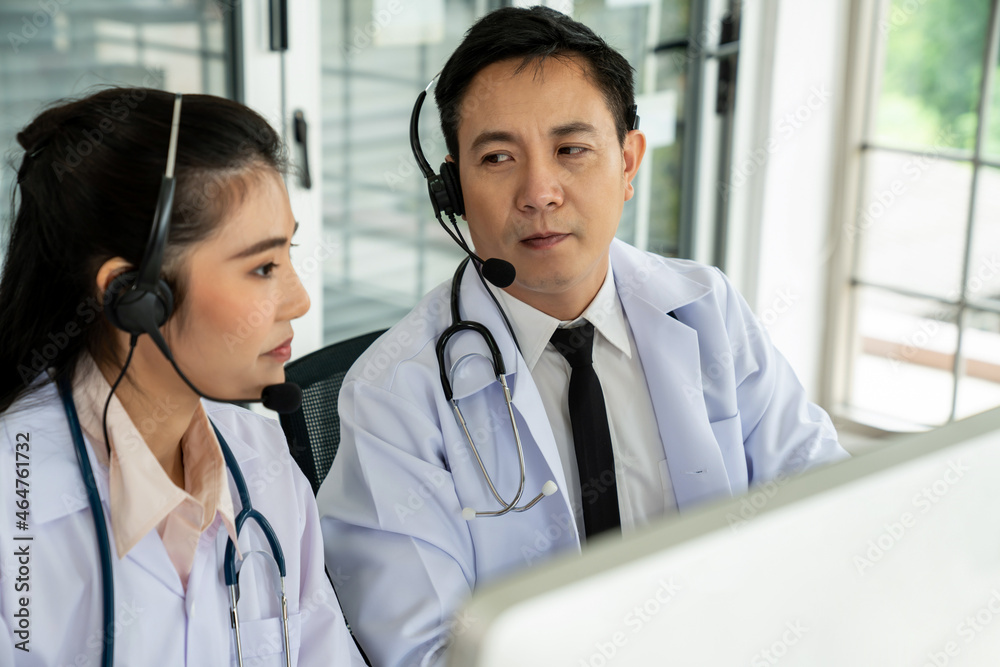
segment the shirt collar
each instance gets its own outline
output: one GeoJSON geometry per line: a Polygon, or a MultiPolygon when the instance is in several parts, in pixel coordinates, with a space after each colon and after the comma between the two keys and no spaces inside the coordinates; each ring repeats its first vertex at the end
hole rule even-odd
{"type": "Polygon", "coordinates": [[[510,321],[521,348],[521,352],[529,371],[533,370],[556,328],[578,326],[584,320],[589,321],[606,340],[631,359],[631,351],[624,313],[615,288],[613,269],[609,261],[607,273],[599,291],[580,317],[569,321],[561,321],[542,312],[499,289],[494,289],[510,321]]]}
{"type": "MultiPolygon", "coordinates": [[[[191,498],[203,508],[201,530],[208,528],[218,511],[235,544],[234,510],[228,483],[227,470],[220,446],[200,401],[181,440],[186,489],[178,488],[163,469],[117,397],[113,395],[108,407],[107,428],[112,455],[109,463],[102,425],[104,406],[111,388],[89,353],[83,353],[73,383],[73,397],[83,430],[90,442],[100,464],[109,469],[109,508],[118,557],[122,558],[155,527],[186,499],[191,498]]],[[[145,431],[156,427],[152,415],[139,424],[145,431]]]]}

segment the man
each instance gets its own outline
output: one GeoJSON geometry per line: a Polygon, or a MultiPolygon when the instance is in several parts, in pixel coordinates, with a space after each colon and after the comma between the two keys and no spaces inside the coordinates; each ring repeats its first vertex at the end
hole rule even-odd
{"type": "Polygon", "coordinates": [[[471,266],[458,280],[457,317],[452,314],[450,285],[441,285],[358,360],[345,380],[339,401],[343,443],[319,496],[327,554],[344,612],[373,664],[432,664],[441,659],[451,632],[463,630],[454,612],[477,585],[559,554],[578,551],[589,536],[625,534],[654,518],[747,491],[748,486],[846,456],[824,411],[807,401],[801,386],[740,297],[717,269],[648,254],[613,239],[645,150],[644,134],[631,128],[632,70],[623,58],[583,25],[546,8],[498,10],[474,25],[442,71],[436,92],[451,161],[457,164],[470,234],[480,258],[506,260],[516,269],[515,281],[503,290],[485,286],[471,266]],[[482,323],[493,334],[513,398],[510,416],[484,335],[461,329],[440,347],[437,341],[456,318],[482,323]],[[468,428],[467,436],[442,388],[447,379],[468,428]],[[592,346],[593,366],[576,358],[575,350],[592,346]],[[528,503],[541,497],[530,509],[483,516],[528,503]],[[558,490],[548,497],[540,493],[550,480],[558,490]],[[554,343],[549,341],[557,329],[570,329],[554,343]],[[522,466],[512,420],[521,439],[522,466]]]}

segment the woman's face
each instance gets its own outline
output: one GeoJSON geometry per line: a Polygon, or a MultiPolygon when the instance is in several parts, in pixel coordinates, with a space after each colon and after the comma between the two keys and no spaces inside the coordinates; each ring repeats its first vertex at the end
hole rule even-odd
{"type": "Polygon", "coordinates": [[[197,387],[206,394],[229,398],[258,397],[264,386],[284,382],[283,364],[290,359],[293,332],[290,321],[308,312],[310,300],[290,262],[290,244],[296,227],[284,183],[274,169],[262,168],[245,177],[246,192],[213,235],[190,250],[182,262],[186,291],[181,306],[164,328],[164,335],[179,366],[197,387]]]}

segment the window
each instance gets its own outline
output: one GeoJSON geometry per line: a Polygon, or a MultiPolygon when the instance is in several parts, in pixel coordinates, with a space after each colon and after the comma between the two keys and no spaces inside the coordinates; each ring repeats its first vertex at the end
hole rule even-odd
{"type": "MultiPolygon", "coordinates": [[[[0,173],[0,191],[8,203],[16,173],[7,163],[15,156],[20,163],[20,148],[15,135],[48,104],[62,98],[83,95],[101,86],[116,85],[143,86],[185,92],[233,96],[233,71],[230,44],[231,28],[229,5],[203,0],[133,2],[21,2],[0,4],[0,86],[0,142],[6,162],[0,173]]],[[[0,209],[0,230],[8,229],[10,209],[6,203],[0,209]]]]}
{"type": "Polygon", "coordinates": [[[1000,405],[1000,113],[1000,91],[997,87],[998,0],[885,0],[877,2],[871,36],[875,56],[868,94],[869,106],[858,166],[860,201],[847,224],[846,236],[855,243],[849,286],[851,333],[843,384],[845,412],[855,419],[894,430],[936,426],[1000,405]]]}
{"type": "MultiPolygon", "coordinates": [[[[338,256],[324,263],[324,344],[395,324],[428,290],[451,276],[463,254],[436,223],[428,198],[424,179],[415,166],[408,139],[409,116],[417,94],[434,78],[471,24],[487,12],[509,3],[468,0],[427,0],[418,4],[385,0],[325,0],[321,3],[323,236],[337,242],[338,256]]],[[[634,3],[605,0],[556,0],[545,3],[592,27],[630,60],[636,70],[636,84],[642,127],[648,134],[656,127],[656,142],[647,149],[634,200],[626,205],[618,235],[629,242],[666,254],[678,253],[681,163],[683,127],[676,122],[683,106],[685,54],[654,54],[654,45],[688,34],[689,0],[657,0],[634,3]]],[[[429,164],[436,170],[446,155],[433,98],[430,94],[421,112],[420,137],[429,164]]]]}

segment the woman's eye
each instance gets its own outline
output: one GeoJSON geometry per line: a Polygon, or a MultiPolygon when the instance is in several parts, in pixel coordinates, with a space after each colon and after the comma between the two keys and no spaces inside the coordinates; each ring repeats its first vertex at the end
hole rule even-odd
{"type": "Polygon", "coordinates": [[[273,262],[269,262],[261,266],[254,270],[253,274],[254,273],[261,276],[266,278],[270,276],[270,275],[278,265],[273,262]]]}

